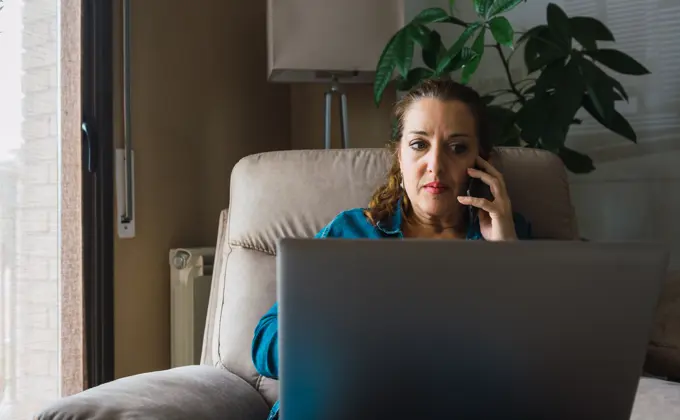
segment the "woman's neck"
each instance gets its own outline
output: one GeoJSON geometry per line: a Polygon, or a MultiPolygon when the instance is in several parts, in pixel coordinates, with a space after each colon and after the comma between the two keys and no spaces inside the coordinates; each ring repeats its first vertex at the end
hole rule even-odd
{"type": "Polygon", "coordinates": [[[458,211],[446,218],[441,218],[423,217],[412,210],[408,212],[404,212],[404,217],[402,223],[402,230],[405,237],[433,238],[450,239],[464,239],[467,235],[467,227],[463,211],[458,211]]]}

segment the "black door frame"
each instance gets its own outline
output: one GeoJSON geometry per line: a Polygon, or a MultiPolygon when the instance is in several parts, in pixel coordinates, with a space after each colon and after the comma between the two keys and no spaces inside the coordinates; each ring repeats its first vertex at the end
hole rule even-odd
{"type": "Polygon", "coordinates": [[[113,124],[113,0],[82,0],[82,76],[83,160],[83,264],[84,322],[87,387],[93,387],[114,380],[113,250],[114,220],[114,167],[113,124]]]}

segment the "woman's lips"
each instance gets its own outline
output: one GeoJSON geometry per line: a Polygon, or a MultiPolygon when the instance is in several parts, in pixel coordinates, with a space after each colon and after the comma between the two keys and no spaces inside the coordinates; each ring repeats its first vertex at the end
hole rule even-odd
{"type": "Polygon", "coordinates": [[[423,188],[428,192],[432,194],[441,194],[447,191],[449,188],[447,185],[439,182],[433,182],[426,184],[423,188]]]}

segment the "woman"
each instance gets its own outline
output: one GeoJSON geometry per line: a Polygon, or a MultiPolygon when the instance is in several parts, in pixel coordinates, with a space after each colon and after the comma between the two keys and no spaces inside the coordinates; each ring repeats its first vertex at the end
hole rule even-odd
{"type": "MultiPolygon", "coordinates": [[[[488,137],[484,105],[477,93],[469,87],[447,80],[428,80],[415,88],[396,104],[395,113],[398,123],[394,138],[390,146],[394,153],[394,162],[385,184],[376,191],[366,209],[353,209],[342,212],[316,235],[317,238],[433,238],[505,241],[530,238],[530,225],[520,216],[513,213],[503,177],[487,160],[491,153],[491,143],[488,137]],[[467,195],[472,181],[485,183],[491,191],[492,199],[467,195]]],[[[252,350],[252,357],[257,370],[263,376],[278,379],[277,303],[260,320],[255,332],[252,350]]],[[[277,418],[278,402],[271,411],[270,419],[277,418]]]]}

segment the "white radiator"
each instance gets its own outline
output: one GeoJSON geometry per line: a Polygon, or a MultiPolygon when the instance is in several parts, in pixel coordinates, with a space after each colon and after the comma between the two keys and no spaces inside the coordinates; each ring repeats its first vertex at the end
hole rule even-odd
{"type": "Polygon", "coordinates": [[[201,352],[212,278],[215,248],[191,248],[171,249],[170,254],[171,284],[171,300],[170,304],[171,320],[171,367],[175,367],[200,364],[201,352]]]}

